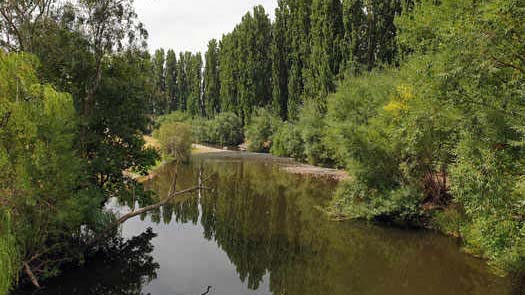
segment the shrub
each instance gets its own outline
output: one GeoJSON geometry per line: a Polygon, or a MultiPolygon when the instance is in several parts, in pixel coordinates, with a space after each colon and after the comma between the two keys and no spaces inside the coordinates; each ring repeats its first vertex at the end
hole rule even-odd
{"type": "Polygon", "coordinates": [[[305,159],[304,150],[304,145],[299,128],[295,125],[291,123],[286,122],[279,127],[277,131],[272,137],[272,142],[271,153],[278,156],[291,157],[297,160],[301,161],[305,159]]]}
{"type": "Polygon", "coordinates": [[[491,258],[492,262],[497,268],[511,272],[525,272],[525,178],[510,171],[518,171],[522,170],[524,157],[523,150],[510,148],[502,150],[494,149],[494,143],[486,142],[487,136],[474,136],[467,132],[456,148],[457,161],[451,168],[451,190],[455,200],[465,208],[465,212],[468,222],[461,230],[461,234],[465,241],[468,250],[479,255],[491,258]]]}
{"type": "Polygon", "coordinates": [[[248,150],[254,152],[269,152],[271,148],[272,144],[272,136],[277,130],[282,123],[280,119],[268,110],[263,108],[261,108],[256,110],[254,115],[251,119],[250,124],[246,128],[246,138],[248,145],[248,150]]]}
{"type": "Polygon", "coordinates": [[[157,123],[159,126],[166,123],[180,123],[187,122],[191,121],[191,116],[187,113],[180,111],[176,111],[169,114],[161,116],[157,119],[157,123]]]}
{"type": "Polygon", "coordinates": [[[192,119],[187,113],[177,111],[161,117],[157,120],[157,125],[160,126],[171,123],[182,123],[191,124],[192,134],[195,140],[200,143],[211,144],[215,144],[225,146],[233,146],[238,145],[243,142],[243,127],[241,119],[236,114],[228,112],[219,114],[212,119],[208,120],[203,118],[196,118],[192,119]]]}
{"type": "Polygon", "coordinates": [[[326,130],[326,126],[323,112],[320,105],[314,101],[307,101],[301,110],[299,115],[298,126],[304,146],[304,153],[307,161],[312,165],[323,164],[327,164],[331,162],[328,155],[326,147],[323,142],[323,138],[326,130]]]}
{"type": "Polygon", "coordinates": [[[161,125],[159,129],[153,135],[158,139],[161,146],[161,151],[164,157],[173,159],[182,162],[188,161],[191,153],[191,146],[193,141],[191,128],[188,124],[175,122],[173,123],[165,123],[161,125]]]}
{"type": "Polygon", "coordinates": [[[243,141],[243,128],[241,119],[233,113],[221,113],[212,120],[208,122],[208,131],[210,134],[210,143],[217,144],[224,146],[233,146],[241,144],[243,141]]]}
{"type": "Polygon", "coordinates": [[[337,215],[343,215],[350,218],[360,218],[372,220],[378,219],[391,221],[399,223],[404,223],[417,224],[424,213],[423,212],[420,205],[423,198],[422,194],[416,189],[410,186],[405,186],[390,190],[385,189],[381,190],[368,186],[362,182],[353,179],[340,184],[337,190],[331,206],[337,215]]]}
{"type": "Polygon", "coordinates": [[[16,282],[18,267],[20,263],[19,259],[18,246],[16,242],[16,238],[13,233],[11,228],[12,226],[12,221],[9,214],[2,208],[0,208],[0,280],[0,294],[8,294],[10,290],[16,282]]]}

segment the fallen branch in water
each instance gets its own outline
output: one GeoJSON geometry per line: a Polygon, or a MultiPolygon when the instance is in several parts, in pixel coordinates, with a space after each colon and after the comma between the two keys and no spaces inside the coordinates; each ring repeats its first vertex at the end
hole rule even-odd
{"type": "Polygon", "coordinates": [[[173,178],[172,185],[169,192],[167,197],[161,201],[155,204],[144,207],[132,212],[126,214],[121,217],[109,225],[96,237],[89,243],[89,246],[93,246],[102,240],[107,235],[113,230],[128,220],[132,218],[148,212],[159,208],[174,200],[176,197],[197,191],[210,189],[202,185],[204,182],[202,179],[200,174],[198,185],[194,187],[183,190],[177,192],[175,189],[176,185],[177,173],[173,178]]]}

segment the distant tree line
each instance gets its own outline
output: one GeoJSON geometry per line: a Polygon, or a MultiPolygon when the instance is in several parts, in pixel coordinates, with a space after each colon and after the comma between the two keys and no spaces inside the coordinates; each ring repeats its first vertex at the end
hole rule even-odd
{"type": "Polygon", "coordinates": [[[156,95],[149,104],[153,114],[160,115],[179,110],[188,112],[193,116],[213,117],[219,112],[232,112],[248,123],[254,110],[259,107],[266,107],[284,120],[296,119],[300,108],[307,99],[317,100],[324,107],[326,95],[335,91],[338,80],[346,76],[356,75],[379,66],[397,64],[401,50],[396,41],[395,17],[414,6],[411,0],[364,1],[360,0],[279,0],[273,23],[262,6],[256,6],[252,12],[247,12],[232,32],[226,34],[218,41],[214,39],[209,42],[203,63],[201,53],[181,53],[178,59],[174,50],[157,49],[153,57],[153,74],[156,80],[156,95]]]}

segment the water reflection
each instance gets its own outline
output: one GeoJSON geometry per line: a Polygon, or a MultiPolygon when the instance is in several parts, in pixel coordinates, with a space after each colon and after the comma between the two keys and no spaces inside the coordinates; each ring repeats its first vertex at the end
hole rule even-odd
{"type": "MultiPolygon", "coordinates": [[[[324,219],[316,207],[323,204],[331,194],[334,188],[332,184],[313,179],[298,177],[281,172],[277,165],[271,165],[268,161],[248,160],[226,154],[197,157],[191,165],[179,170],[179,187],[187,187],[195,184],[198,174],[204,169],[206,174],[213,174],[207,185],[216,189],[212,192],[204,191],[182,203],[174,204],[153,216],[152,220],[160,221],[157,216],[163,215],[165,223],[172,222],[172,213],[177,223],[201,223],[204,239],[213,240],[235,266],[240,280],[256,291],[269,273],[269,289],[274,294],[488,294],[511,294],[507,280],[492,276],[487,270],[483,262],[460,253],[454,240],[430,233],[386,228],[359,223],[332,223],[324,219]]],[[[148,185],[161,194],[167,193],[174,167],[165,167],[163,172],[148,185]]]]}
{"type": "MultiPolygon", "coordinates": [[[[69,274],[60,279],[60,286],[45,294],[161,294],[200,295],[211,286],[208,294],[233,295],[242,294],[273,295],[424,294],[520,294],[519,287],[513,290],[508,280],[491,275],[484,262],[461,253],[455,240],[428,232],[404,230],[377,226],[359,222],[334,223],[326,220],[316,208],[328,201],[334,189],[334,184],[316,179],[291,175],[280,171],[281,160],[259,156],[246,156],[237,152],[195,156],[190,164],[178,169],[177,185],[179,189],[196,185],[200,175],[211,176],[205,185],[214,189],[199,192],[127,223],[123,230],[125,236],[132,236],[142,232],[145,227],[152,226],[158,237],[135,252],[123,253],[113,260],[103,259],[76,274],[69,274]]],[[[166,166],[146,186],[161,196],[168,195],[176,167],[166,166]]],[[[146,199],[130,198],[126,204],[132,205],[136,202],[147,203],[146,199]]]]}

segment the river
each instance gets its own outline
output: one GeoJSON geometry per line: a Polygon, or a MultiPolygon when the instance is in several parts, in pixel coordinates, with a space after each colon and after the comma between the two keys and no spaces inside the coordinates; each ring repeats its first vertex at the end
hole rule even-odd
{"type": "MultiPolygon", "coordinates": [[[[335,188],[335,183],[312,177],[293,175],[281,170],[281,166],[290,164],[289,160],[232,152],[195,155],[189,164],[178,168],[177,188],[184,188],[196,185],[199,175],[209,176],[206,186],[212,189],[198,192],[158,211],[128,221],[122,228],[122,235],[127,238],[139,235],[151,227],[153,233],[144,236],[120,255],[96,259],[80,269],[69,272],[49,282],[46,288],[35,294],[90,294],[107,295],[112,294],[193,295],[207,294],[234,295],[248,294],[301,295],[338,295],[361,294],[415,295],[492,294],[517,294],[508,280],[492,274],[485,262],[463,253],[457,240],[428,231],[395,228],[356,221],[344,222],[333,222],[326,219],[318,209],[327,204],[335,188]]],[[[144,185],[161,195],[167,194],[176,168],[169,165],[161,168],[158,174],[144,185]]],[[[113,207],[122,212],[130,210],[124,203],[113,207]]]]}

